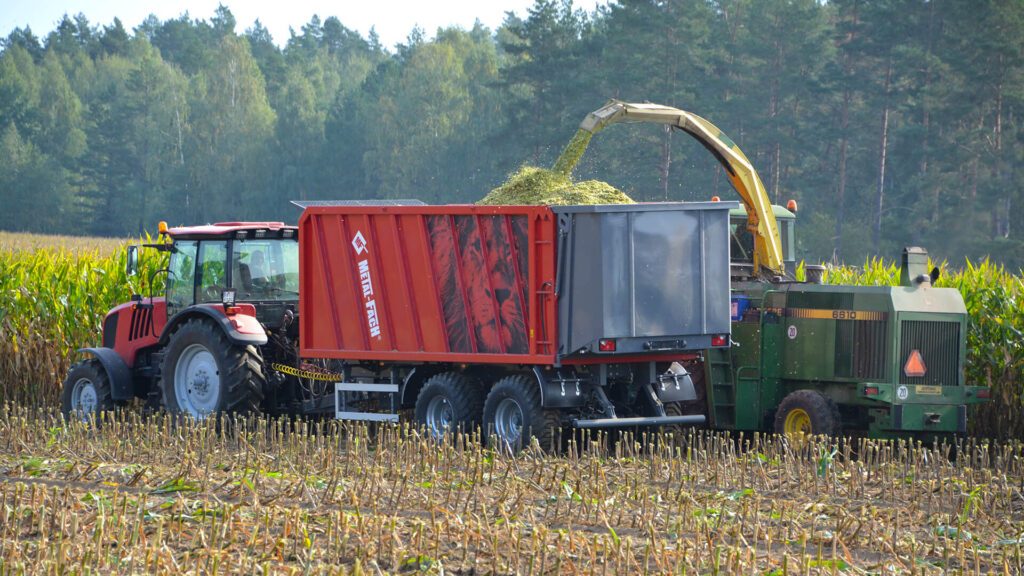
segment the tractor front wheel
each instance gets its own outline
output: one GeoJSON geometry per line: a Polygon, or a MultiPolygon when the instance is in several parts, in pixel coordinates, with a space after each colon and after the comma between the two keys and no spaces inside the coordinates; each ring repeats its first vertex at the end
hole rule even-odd
{"type": "Polygon", "coordinates": [[[231,342],[220,327],[202,319],[195,318],[185,322],[171,337],[162,365],[162,389],[165,406],[169,411],[200,418],[217,413],[259,413],[266,383],[258,349],[251,345],[238,345],[231,342]]]}
{"type": "Polygon", "coordinates": [[[791,437],[796,437],[817,435],[838,436],[841,432],[841,418],[837,407],[833,401],[822,393],[815,390],[804,389],[795,391],[786,396],[780,404],[776,412],[775,423],[775,432],[791,437]]]}
{"type": "Polygon", "coordinates": [[[92,358],[74,364],[70,369],[62,385],[62,411],[66,419],[73,417],[83,420],[87,420],[91,417],[116,408],[116,404],[112,398],[110,380],[104,368],[98,359],[92,358]]]}

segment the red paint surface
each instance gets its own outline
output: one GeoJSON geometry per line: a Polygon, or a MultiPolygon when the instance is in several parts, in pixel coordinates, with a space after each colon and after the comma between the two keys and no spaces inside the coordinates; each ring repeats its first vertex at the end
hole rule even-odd
{"type": "Polygon", "coordinates": [[[108,314],[118,314],[114,349],[125,361],[129,367],[134,366],[137,352],[141,349],[156,344],[166,324],[166,306],[164,297],[155,297],[143,301],[147,304],[152,303],[152,308],[145,308],[134,302],[125,303],[114,308],[108,314]]]}
{"type": "Polygon", "coordinates": [[[546,207],[464,206],[348,207],[307,207],[300,221],[300,353],[305,357],[407,361],[486,362],[541,364],[554,363],[557,308],[554,293],[556,216],[546,207]]]}

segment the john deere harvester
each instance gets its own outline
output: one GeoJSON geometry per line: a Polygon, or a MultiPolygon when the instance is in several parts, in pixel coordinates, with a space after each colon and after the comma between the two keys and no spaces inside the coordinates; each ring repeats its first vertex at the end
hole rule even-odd
{"type": "Polygon", "coordinates": [[[697,116],[665,105],[612,102],[587,116],[579,130],[593,134],[610,124],[622,121],[661,123],[687,132],[707,148],[725,168],[743,204],[731,213],[732,347],[706,351],[691,371],[698,384],[698,400],[684,405],[682,413],[705,412],[711,426],[722,429],[835,434],[859,431],[874,435],[955,433],[966,431],[967,405],[988,399],[989,388],[967,385],[965,378],[967,315],[961,294],[955,289],[933,287],[939,269],[928,270],[927,252],[914,246],[903,250],[900,287],[826,285],[822,266],[807,266],[807,281],[795,281],[794,212],[771,204],[755,169],[738,147],[713,124],[697,116]]]}

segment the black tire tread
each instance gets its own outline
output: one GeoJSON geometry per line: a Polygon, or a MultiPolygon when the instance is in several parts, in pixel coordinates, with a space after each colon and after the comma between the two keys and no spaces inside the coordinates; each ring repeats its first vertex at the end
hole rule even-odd
{"type": "Polygon", "coordinates": [[[165,408],[172,412],[180,412],[174,394],[173,373],[181,350],[172,353],[177,341],[185,335],[196,334],[198,338],[212,344],[207,347],[217,361],[220,374],[221,395],[220,402],[222,409],[217,411],[238,414],[260,413],[266,384],[266,377],[263,372],[260,352],[254,345],[243,346],[232,343],[220,327],[207,320],[200,318],[192,318],[181,324],[170,337],[166,353],[161,364],[162,380],[161,384],[165,408]]]}
{"type": "Polygon", "coordinates": [[[426,426],[426,410],[431,396],[438,393],[446,395],[449,399],[455,412],[455,417],[458,422],[457,426],[466,431],[471,431],[480,425],[485,398],[484,390],[481,384],[473,380],[465,374],[457,372],[444,372],[432,376],[425,382],[418,395],[415,407],[415,421],[426,426]]]}
{"type": "Polygon", "coordinates": [[[842,431],[842,421],[837,405],[828,397],[820,391],[809,389],[801,389],[793,392],[786,396],[780,404],[776,412],[774,429],[776,433],[783,434],[786,414],[794,408],[801,408],[809,415],[812,421],[812,430],[816,425],[826,429],[819,431],[814,429],[814,434],[822,434],[832,437],[840,436],[842,431]]]}
{"type": "Polygon", "coordinates": [[[75,382],[82,377],[89,377],[93,384],[97,394],[97,413],[115,410],[118,406],[112,397],[112,388],[109,376],[98,358],[90,358],[77,362],[71,366],[62,384],[62,412],[67,419],[71,416],[72,409],[71,404],[73,387],[75,382]]]}
{"type": "Polygon", "coordinates": [[[543,408],[540,388],[535,379],[523,374],[515,374],[503,378],[498,381],[487,396],[483,411],[485,431],[489,438],[493,435],[491,430],[498,403],[502,398],[516,394],[524,411],[524,421],[540,420],[536,424],[524,425],[522,440],[522,447],[526,447],[531,436],[536,438],[541,448],[545,450],[558,450],[558,435],[562,424],[559,410],[543,408]],[[534,430],[539,427],[540,431],[534,430]]]}

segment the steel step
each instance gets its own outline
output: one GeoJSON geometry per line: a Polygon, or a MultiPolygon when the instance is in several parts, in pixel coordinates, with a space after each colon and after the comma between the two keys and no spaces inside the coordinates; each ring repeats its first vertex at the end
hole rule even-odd
{"type": "MultiPolygon", "coordinates": [[[[345,392],[364,392],[374,394],[387,394],[396,395],[399,391],[399,386],[394,384],[353,382],[335,382],[335,419],[348,420],[383,422],[398,422],[400,416],[395,412],[363,412],[350,410],[344,404],[342,399],[345,392]]],[[[394,396],[392,396],[392,408],[394,408],[394,396]]]]}
{"type": "Polygon", "coordinates": [[[640,426],[652,426],[681,424],[686,425],[698,425],[706,422],[706,417],[703,415],[685,415],[681,416],[647,417],[589,419],[574,420],[573,423],[576,428],[610,428],[640,426]]]}
{"type": "Polygon", "coordinates": [[[336,382],[335,387],[336,391],[358,391],[374,393],[399,393],[399,386],[395,384],[360,383],[354,383],[336,382]]]}
{"type": "Polygon", "coordinates": [[[399,418],[399,414],[360,412],[344,411],[336,410],[335,415],[335,419],[346,420],[370,421],[393,422],[398,422],[399,418]]]}

